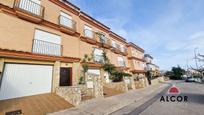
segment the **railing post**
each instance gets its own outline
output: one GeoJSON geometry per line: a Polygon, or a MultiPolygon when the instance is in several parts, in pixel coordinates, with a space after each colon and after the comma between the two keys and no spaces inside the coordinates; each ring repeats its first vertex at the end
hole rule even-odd
{"type": "Polygon", "coordinates": [[[63,56],[63,45],[61,45],[61,56],[63,56]]]}
{"type": "Polygon", "coordinates": [[[15,0],[14,2],[14,6],[12,7],[27,11],[28,12],[33,14],[42,18],[44,18],[44,12],[45,8],[39,4],[36,3],[30,0],[22,0],[24,1],[20,0],[15,0]]]}

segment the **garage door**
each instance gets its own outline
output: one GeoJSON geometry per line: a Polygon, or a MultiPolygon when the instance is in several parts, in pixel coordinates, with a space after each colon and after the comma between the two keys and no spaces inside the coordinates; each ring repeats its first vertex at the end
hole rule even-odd
{"type": "Polygon", "coordinates": [[[98,69],[88,69],[88,72],[89,74],[100,75],[100,70],[98,69]]]}
{"type": "Polygon", "coordinates": [[[19,64],[6,64],[5,67],[3,75],[3,77],[0,89],[0,100],[8,99],[26,96],[39,94],[52,92],[51,91],[52,78],[52,74],[53,66],[37,65],[19,64]]]}

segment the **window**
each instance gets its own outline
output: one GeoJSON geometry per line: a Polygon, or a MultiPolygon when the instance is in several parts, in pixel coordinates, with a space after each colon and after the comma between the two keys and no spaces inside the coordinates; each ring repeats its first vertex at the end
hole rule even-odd
{"type": "Polygon", "coordinates": [[[103,55],[103,50],[102,50],[95,48],[93,54],[94,52],[94,61],[96,62],[103,63],[104,62],[103,55]]]}
{"type": "Polygon", "coordinates": [[[60,14],[60,24],[67,27],[72,28],[73,28],[73,26],[72,17],[69,15],[61,11],[60,14]]]}
{"type": "Polygon", "coordinates": [[[40,7],[41,1],[39,0],[20,0],[20,1],[19,7],[22,9],[30,12],[37,15],[40,15],[41,5],[40,7]]]}
{"type": "Polygon", "coordinates": [[[118,57],[118,65],[121,67],[125,67],[126,65],[123,57],[118,57]]]}
{"type": "Polygon", "coordinates": [[[135,57],[138,55],[136,50],[134,49],[132,49],[132,55],[135,57]]]}
{"type": "Polygon", "coordinates": [[[85,37],[93,38],[93,33],[92,28],[86,25],[84,27],[84,33],[85,37]]]}
{"type": "Polygon", "coordinates": [[[49,33],[50,32],[47,32],[39,30],[35,30],[35,34],[33,43],[33,47],[32,52],[42,54],[52,55],[59,56],[61,55],[61,37],[57,35],[49,33]]]}
{"type": "Polygon", "coordinates": [[[133,60],[133,65],[136,70],[137,66],[137,65],[135,60],[133,60]]]}
{"type": "Polygon", "coordinates": [[[112,41],[112,47],[116,48],[116,42],[114,41],[112,41]]]}
{"type": "Polygon", "coordinates": [[[145,63],[144,64],[143,62],[142,67],[145,68],[145,63]]]}
{"type": "Polygon", "coordinates": [[[104,34],[99,32],[100,40],[101,43],[106,43],[107,40],[104,34]]]}
{"type": "Polygon", "coordinates": [[[137,60],[137,67],[140,67],[140,64],[137,60]]]}
{"type": "Polygon", "coordinates": [[[125,52],[125,49],[123,45],[120,45],[121,51],[124,52],[125,52]]]}

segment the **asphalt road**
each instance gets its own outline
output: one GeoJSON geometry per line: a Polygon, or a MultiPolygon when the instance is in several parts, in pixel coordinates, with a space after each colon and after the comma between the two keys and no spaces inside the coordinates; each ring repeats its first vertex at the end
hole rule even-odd
{"type": "Polygon", "coordinates": [[[180,94],[169,95],[167,89],[163,90],[163,91],[141,105],[133,110],[133,111],[128,114],[131,115],[204,115],[204,84],[194,83],[188,83],[181,81],[175,81],[171,83],[173,84],[179,89],[180,93],[180,94]],[[160,102],[162,95],[165,99],[165,101],[160,102]],[[187,102],[183,100],[185,95],[187,98],[187,102]],[[172,97],[172,101],[170,99],[171,96],[175,96],[176,97],[172,97]],[[167,103],[166,96],[168,96],[168,101],[167,103]],[[178,99],[177,101],[177,97],[179,97],[178,99]],[[172,102],[174,101],[175,99],[175,102],[172,102]]]}

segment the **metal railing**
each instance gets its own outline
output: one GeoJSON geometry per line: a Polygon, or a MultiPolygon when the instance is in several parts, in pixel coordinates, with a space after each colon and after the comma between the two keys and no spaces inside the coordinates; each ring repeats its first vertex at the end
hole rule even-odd
{"type": "Polygon", "coordinates": [[[94,58],[94,62],[100,63],[104,63],[104,59],[103,56],[99,55],[96,55],[95,53],[94,58]]]}
{"type": "Polygon", "coordinates": [[[45,8],[39,4],[34,2],[30,0],[15,0],[14,7],[14,8],[22,10],[36,16],[38,16],[42,18],[44,17],[44,10],[45,8]]]}
{"type": "Polygon", "coordinates": [[[87,29],[84,29],[84,36],[92,39],[95,39],[95,32],[92,31],[87,29]]]}
{"type": "Polygon", "coordinates": [[[60,44],[53,43],[41,40],[34,39],[33,41],[33,45],[32,52],[35,53],[48,55],[57,56],[61,56],[62,54],[63,46],[60,44]]]}
{"type": "Polygon", "coordinates": [[[112,42],[112,47],[115,48],[116,48],[116,44],[113,44],[112,42]]]}
{"type": "Polygon", "coordinates": [[[125,61],[118,61],[119,66],[122,67],[126,67],[126,65],[125,61]]]}
{"type": "Polygon", "coordinates": [[[75,21],[64,16],[60,15],[59,18],[59,24],[65,27],[73,29],[75,32],[76,30],[76,22],[75,21]]]}
{"type": "Polygon", "coordinates": [[[119,44],[116,44],[116,47],[117,49],[121,49],[119,44]]]}
{"type": "Polygon", "coordinates": [[[127,48],[125,47],[121,47],[121,52],[126,53],[127,53],[127,48]]]}
{"type": "Polygon", "coordinates": [[[110,45],[110,39],[107,38],[107,37],[100,35],[99,39],[100,37],[100,43],[101,43],[105,44],[110,45]]]}

